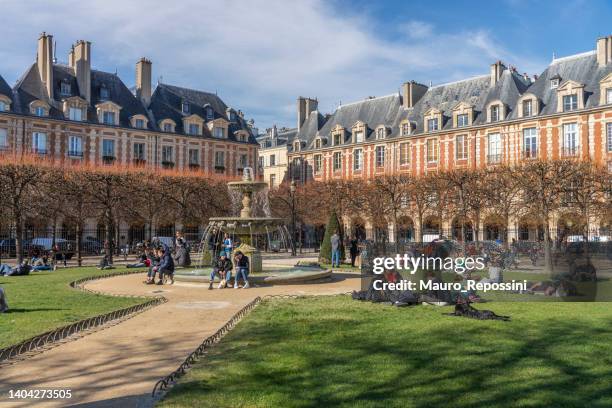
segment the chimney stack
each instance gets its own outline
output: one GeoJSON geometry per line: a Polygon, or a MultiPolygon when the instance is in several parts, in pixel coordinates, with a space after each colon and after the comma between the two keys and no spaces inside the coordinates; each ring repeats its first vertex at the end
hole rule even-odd
{"type": "Polygon", "coordinates": [[[600,38],[597,40],[596,49],[597,61],[599,66],[603,67],[612,61],[612,35],[608,35],[610,36],[600,38]]]}
{"type": "Polygon", "coordinates": [[[299,96],[298,99],[298,108],[297,106],[298,114],[298,131],[300,130],[303,124],[308,118],[310,115],[310,113],[318,109],[318,102],[316,99],[303,97],[299,96]]]}
{"type": "Polygon", "coordinates": [[[68,55],[68,66],[74,70],[75,66],[75,62],[74,45],[72,45],[68,55]]]}
{"type": "Polygon", "coordinates": [[[74,47],[74,65],[73,67],[77,81],[80,95],[83,98],[89,103],[91,103],[91,43],[83,40],[79,40],[74,47]]]}
{"type": "Polygon", "coordinates": [[[143,103],[147,107],[149,106],[151,98],[152,92],[152,62],[144,57],[137,62],[136,67],[136,92],[137,96],[143,103]]]}
{"type": "Polygon", "coordinates": [[[38,41],[37,56],[37,64],[40,78],[47,92],[48,99],[53,99],[53,61],[52,63],[53,55],[53,39],[52,35],[47,35],[44,31],[40,36],[38,41]]]}
{"type": "Polygon", "coordinates": [[[422,84],[418,83],[414,81],[406,82],[402,85],[402,106],[405,108],[412,108],[421,98],[427,91],[428,87],[422,84]]]}
{"type": "Polygon", "coordinates": [[[501,61],[498,61],[491,65],[490,74],[491,81],[490,84],[491,88],[492,87],[496,85],[501,77],[502,74],[506,67],[501,61]]]}

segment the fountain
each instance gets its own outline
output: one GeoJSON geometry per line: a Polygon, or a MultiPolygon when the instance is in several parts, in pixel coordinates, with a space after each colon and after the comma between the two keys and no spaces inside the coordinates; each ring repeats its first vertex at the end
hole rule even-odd
{"type": "Polygon", "coordinates": [[[196,258],[196,270],[181,272],[176,274],[178,280],[197,281],[205,281],[210,273],[212,260],[220,253],[224,235],[228,234],[236,246],[234,251],[240,251],[248,256],[250,260],[250,273],[255,274],[263,272],[268,276],[262,276],[262,280],[268,283],[280,283],[303,282],[331,277],[331,271],[315,266],[295,266],[279,265],[265,270],[262,266],[262,251],[275,252],[289,252],[293,244],[290,234],[282,218],[275,218],[266,214],[262,216],[255,216],[254,199],[258,197],[269,214],[269,208],[266,190],[267,182],[254,180],[252,168],[246,167],[243,172],[242,180],[238,181],[228,182],[228,189],[237,196],[241,203],[240,216],[216,217],[210,218],[202,239],[199,252],[196,258]]]}

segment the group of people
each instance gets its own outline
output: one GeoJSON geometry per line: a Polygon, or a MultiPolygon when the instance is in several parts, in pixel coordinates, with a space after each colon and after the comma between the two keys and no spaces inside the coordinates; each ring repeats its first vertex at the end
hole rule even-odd
{"type": "Polygon", "coordinates": [[[212,291],[215,277],[218,276],[220,281],[218,287],[220,289],[225,288],[229,285],[232,278],[232,270],[235,268],[236,273],[233,286],[236,290],[241,287],[239,284],[241,278],[244,283],[242,288],[246,289],[250,287],[248,280],[249,270],[249,258],[239,250],[234,251],[234,243],[230,236],[226,233],[222,242],[222,249],[217,257],[213,262],[213,269],[210,276],[210,280],[208,289],[212,291]]]}
{"type": "MultiPolygon", "coordinates": [[[[335,267],[339,268],[343,260],[341,254],[341,239],[337,230],[336,229],[330,238],[331,248],[331,259],[332,267],[335,267]]],[[[348,241],[349,252],[351,261],[351,267],[355,267],[355,263],[360,253],[358,237],[354,237],[348,241]]]]}

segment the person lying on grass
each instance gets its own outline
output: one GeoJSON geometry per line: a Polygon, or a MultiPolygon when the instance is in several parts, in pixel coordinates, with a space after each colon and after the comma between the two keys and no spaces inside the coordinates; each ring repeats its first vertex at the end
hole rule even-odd
{"type": "Polygon", "coordinates": [[[218,286],[219,289],[225,288],[227,284],[231,279],[231,271],[233,267],[231,262],[227,255],[226,251],[221,251],[218,258],[214,261],[213,266],[213,270],[210,276],[210,281],[208,289],[212,291],[214,279],[217,274],[219,275],[220,282],[218,286]]]}

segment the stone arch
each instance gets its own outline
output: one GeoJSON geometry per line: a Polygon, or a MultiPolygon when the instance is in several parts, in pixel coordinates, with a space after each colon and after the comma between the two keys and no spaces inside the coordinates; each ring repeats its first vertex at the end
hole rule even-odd
{"type": "Polygon", "coordinates": [[[397,236],[400,243],[410,242],[415,240],[415,229],[414,222],[411,217],[406,215],[400,216],[397,220],[397,236]]]}
{"type": "Polygon", "coordinates": [[[351,220],[351,225],[350,229],[351,229],[352,236],[356,237],[359,240],[365,240],[366,238],[366,223],[364,219],[360,217],[356,217],[351,220]]]}
{"type": "Polygon", "coordinates": [[[389,242],[389,224],[385,216],[377,216],[372,219],[372,224],[374,235],[374,242],[389,242]]]}
{"type": "Polygon", "coordinates": [[[474,230],[472,222],[468,217],[457,216],[452,219],[451,225],[451,238],[458,241],[463,242],[463,241],[468,242],[474,241],[474,230]],[[463,231],[464,233],[462,237],[462,223],[463,225],[463,231]]]}
{"type": "Polygon", "coordinates": [[[517,233],[517,237],[519,241],[529,241],[533,242],[538,241],[544,241],[545,226],[543,221],[536,216],[532,214],[528,214],[521,217],[518,221],[517,225],[518,229],[517,233]]]}
{"type": "Polygon", "coordinates": [[[429,242],[435,239],[439,238],[442,232],[442,221],[438,216],[434,215],[428,215],[423,221],[423,230],[422,232],[423,242],[429,242]]]}
{"type": "Polygon", "coordinates": [[[504,219],[500,215],[492,213],[488,215],[483,221],[483,226],[484,240],[493,241],[499,240],[503,242],[507,241],[507,225],[504,219]]]}

